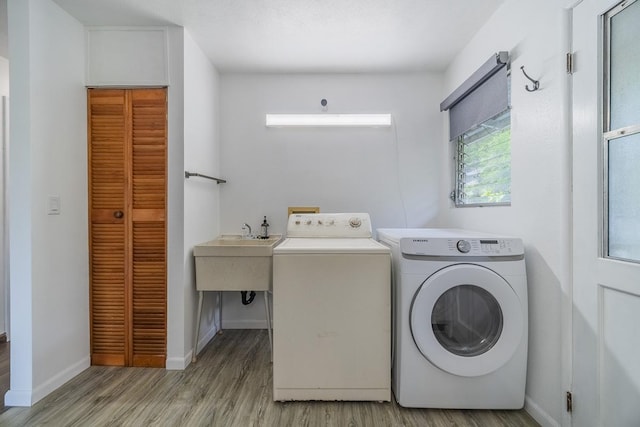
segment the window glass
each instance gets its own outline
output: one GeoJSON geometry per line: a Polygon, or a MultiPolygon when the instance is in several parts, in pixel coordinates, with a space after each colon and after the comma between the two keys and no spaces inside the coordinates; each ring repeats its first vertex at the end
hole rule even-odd
{"type": "Polygon", "coordinates": [[[640,23],[640,2],[635,2],[611,18],[610,27],[610,64],[609,68],[610,78],[610,130],[640,124],[640,84],[638,84],[638,75],[640,71],[640,23]]]}
{"type": "Polygon", "coordinates": [[[640,166],[640,132],[633,135],[610,140],[608,144],[608,160],[609,164],[608,185],[608,255],[612,257],[631,260],[640,260],[640,166]]]}
{"type": "Polygon", "coordinates": [[[640,188],[640,124],[640,86],[638,78],[640,74],[640,25],[640,1],[633,2],[627,1],[619,4],[605,15],[604,59],[605,115],[603,141],[604,146],[603,153],[605,157],[604,209],[604,235],[603,250],[604,256],[636,262],[640,262],[640,188]]]}
{"type": "Polygon", "coordinates": [[[450,289],[441,295],[434,306],[431,319],[432,329],[437,340],[448,351],[459,356],[470,357],[482,354],[490,350],[496,343],[500,337],[503,327],[503,318],[502,311],[498,302],[490,293],[480,287],[472,285],[460,285],[450,289]]]}
{"type": "Polygon", "coordinates": [[[456,157],[456,187],[453,196],[456,206],[504,204],[509,204],[511,200],[511,160],[510,127],[510,110],[508,109],[495,117],[486,121],[462,135],[457,142],[456,157]]]}

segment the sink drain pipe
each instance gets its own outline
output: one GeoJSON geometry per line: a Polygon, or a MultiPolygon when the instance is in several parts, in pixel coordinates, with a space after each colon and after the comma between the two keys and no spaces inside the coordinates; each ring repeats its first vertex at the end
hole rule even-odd
{"type": "Polygon", "coordinates": [[[242,304],[244,305],[248,305],[252,303],[256,295],[257,294],[253,291],[250,291],[250,292],[249,298],[247,300],[247,292],[249,292],[249,291],[241,291],[242,299],[242,304]]]}

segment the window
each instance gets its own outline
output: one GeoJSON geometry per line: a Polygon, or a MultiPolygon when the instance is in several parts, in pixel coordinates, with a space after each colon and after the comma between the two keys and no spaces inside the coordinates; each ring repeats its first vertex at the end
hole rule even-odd
{"type": "Polygon", "coordinates": [[[511,200],[511,164],[510,131],[508,52],[500,52],[490,58],[459,87],[440,104],[441,111],[449,110],[449,140],[454,143],[455,151],[455,186],[451,196],[457,207],[468,206],[509,205],[511,200]]]}
{"type": "Polygon", "coordinates": [[[503,112],[459,136],[456,142],[455,157],[455,189],[451,196],[457,206],[510,205],[511,195],[510,187],[511,177],[510,118],[510,110],[508,109],[503,112]]]}
{"type": "Polygon", "coordinates": [[[604,191],[604,210],[603,220],[604,236],[603,253],[607,257],[640,263],[640,188],[637,184],[640,180],[640,103],[640,85],[637,80],[640,70],[640,45],[637,41],[640,34],[638,24],[640,17],[640,1],[627,1],[621,3],[605,15],[604,60],[604,118],[602,139],[603,143],[604,191]]]}

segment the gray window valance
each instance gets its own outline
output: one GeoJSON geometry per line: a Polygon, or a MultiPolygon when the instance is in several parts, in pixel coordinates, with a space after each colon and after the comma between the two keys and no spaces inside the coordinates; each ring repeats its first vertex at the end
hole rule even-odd
{"type": "Polygon", "coordinates": [[[508,96],[507,65],[509,61],[509,52],[501,51],[492,56],[459,87],[450,94],[440,105],[440,111],[449,111],[450,140],[454,140],[465,132],[496,115],[508,108],[508,96]]]}

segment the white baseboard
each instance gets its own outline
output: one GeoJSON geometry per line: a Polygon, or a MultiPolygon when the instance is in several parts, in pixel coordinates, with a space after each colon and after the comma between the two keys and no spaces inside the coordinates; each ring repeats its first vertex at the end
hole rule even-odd
{"type": "MultiPolygon", "coordinates": [[[[193,352],[193,348],[183,357],[171,357],[166,359],[166,370],[184,370],[191,363],[193,352]]],[[[218,331],[214,325],[198,342],[198,353],[215,337],[218,331]]]]}
{"type": "Polygon", "coordinates": [[[9,389],[6,393],[4,397],[4,405],[8,407],[28,407],[32,406],[32,395],[31,391],[13,390],[9,389]]]}
{"type": "Polygon", "coordinates": [[[90,357],[87,356],[51,378],[49,380],[32,390],[9,390],[5,395],[5,406],[18,406],[27,407],[31,406],[73,378],[85,370],[90,367],[90,357]]]}
{"type": "Polygon", "coordinates": [[[64,384],[91,366],[91,361],[90,356],[87,356],[68,368],[53,377],[49,380],[34,389],[32,403],[36,403],[43,398],[64,384]]]}
{"type": "Polygon", "coordinates": [[[187,367],[191,360],[192,351],[189,351],[185,356],[181,357],[169,357],[166,359],[165,370],[183,370],[187,367]]]}
{"type": "Polygon", "coordinates": [[[528,396],[525,396],[525,404],[524,408],[526,412],[530,414],[541,426],[546,427],[561,427],[560,423],[554,419],[538,405],[528,396]]]}
{"type": "Polygon", "coordinates": [[[215,337],[218,331],[218,330],[214,325],[198,342],[198,353],[215,337]]]}
{"type": "Polygon", "coordinates": [[[266,320],[254,320],[248,319],[250,320],[245,319],[239,320],[226,320],[225,321],[223,317],[222,325],[222,329],[267,329],[267,325],[266,320]]]}

